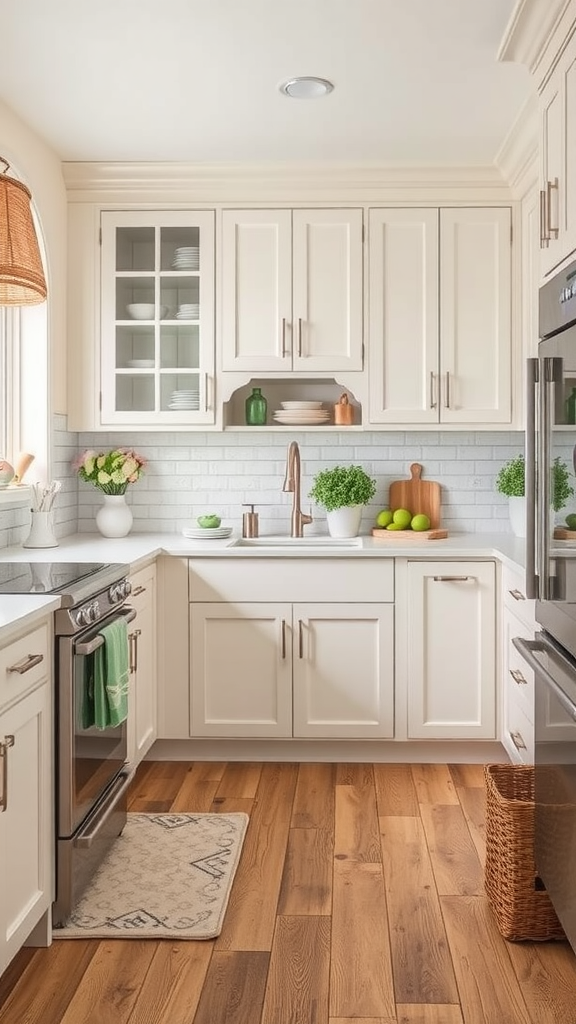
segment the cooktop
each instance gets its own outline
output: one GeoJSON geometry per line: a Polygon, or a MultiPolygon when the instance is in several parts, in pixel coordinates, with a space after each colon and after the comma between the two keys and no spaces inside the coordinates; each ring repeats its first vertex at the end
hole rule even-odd
{"type": "MultiPolygon", "coordinates": [[[[35,562],[0,562],[0,594],[21,594],[40,593],[51,594],[56,593],[65,594],[73,588],[81,581],[85,581],[112,567],[104,563],[78,562],[73,563],[35,562]]],[[[118,572],[125,570],[125,566],[117,566],[118,572]]],[[[95,587],[98,579],[93,579],[95,587]]]]}

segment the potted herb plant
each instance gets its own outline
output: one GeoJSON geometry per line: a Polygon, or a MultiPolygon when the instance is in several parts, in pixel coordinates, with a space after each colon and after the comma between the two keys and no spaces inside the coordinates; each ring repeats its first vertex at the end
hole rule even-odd
{"type": "Polygon", "coordinates": [[[362,507],[368,503],[376,492],[376,481],[360,466],[337,466],[321,471],[315,476],[309,495],[317,504],[326,510],[328,526],[331,537],[352,537],[358,534],[360,526],[362,507]]]}
{"type": "MultiPolygon", "coordinates": [[[[496,479],[496,490],[509,498],[509,514],[513,532],[520,537],[526,537],[525,484],[525,457],[520,454],[512,459],[501,468],[496,479]]],[[[568,465],[557,455],[552,465],[552,507],[556,513],[566,505],[568,498],[574,494],[574,490],[570,483],[568,465]]]]}

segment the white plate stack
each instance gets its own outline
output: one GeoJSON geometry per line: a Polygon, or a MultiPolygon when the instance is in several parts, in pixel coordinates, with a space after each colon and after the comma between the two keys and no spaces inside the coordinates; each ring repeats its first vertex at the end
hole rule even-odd
{"type": "Polygon", "coordinates": [[[200,401],[199,388],[174,390],[171,395],[168,407],[172,411],[195,410],[199,410],[200,401]]]}
{"type": "Polygon", "coordinates": [[[172,261],[172,268],[179,271],[192,270],[199,270],[199,246],[185,246],[176,249],[172,261]]]}
{"type": "Polygon", "coordinates": [[[182,528],[182,534],[189,539],[205,540],[224,539],[228,537],[232,534],[232,527],[219,526],[211,528],[189,527],[182,528]]]}
{"type": "Polygon", "coordinates": [[[321,425],[329,422],[330,416],[329,411],[323,408],[323,403],[320,401],[286,401],[281,403],[282,409],[274,411],[273,416],[276,423],[283,425],[321,425]]]}
{"type": "Polygon", "coordinates": [[[176,315],[176,319],[184,319],[188,320],[191,319],[195,320],[199,319],[199,303],[184,303],[179,305],[176,315]]]}

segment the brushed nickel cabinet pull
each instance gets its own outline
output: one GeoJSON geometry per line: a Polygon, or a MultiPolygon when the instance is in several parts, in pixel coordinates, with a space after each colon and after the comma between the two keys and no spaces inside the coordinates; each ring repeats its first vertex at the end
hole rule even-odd
{"type": "Polygon", "coordinates": [[[548,246],[549,240],[546,233],[546,190],[540,190],[539,195],[539,214],[540,236],[540,248],[547,248],[548,246]]]}
{"type": "Polygon", "coordinates": [[[11,673],[15,672],[21,675],[42,662],[44,658],[44,654],[37,654],[35,655],[29,654],[21,661],[7,668],[7,672],[11,673]]]}
{"type": "Polygon", "coordinates": [[[286,657],[286,623],[283,618],[281,621],[281,657],[284,661],[286,657]]]}
{"type": "Polygon", "coordinates": [[[141,629],[137,629],[130,633],[128,637],[130,645],[130,666],[129,670],[131,674],[137,671],[138,665],[138,639],[141,634],[141,629]]]}
{"type": "Polygon", "coordinates": [[[450,373],[448,370],[446,373],[445,402],[445,407],[450,409],[450,373]]]}
{"type": "Polygon", "coordinates": [[[209,376],[207,372],[205,375],[205,411],[209,411],[211,407],[209,401],[209,376]]]}
{"type": "Polygon", "coordinates": [[[558,191],[559,185],[557,177],[551,181],[547,181],[546,194],[547,227],[546,236],[547,239],[557,239],[559,235],[559,215],[558,206],[556,201],[556,224],[552,226],[552,217],[551,213],[552,207],[552,193],[554,190],[558,201],[558,191]]]}
{"type": "Polygon", "coordinates": [[[515,682],[519,685],[527,685],[527,681],[520,671],[516,669],[510,669],[509,671],[511,676],[515,682]]]}
{"type": "Polygon", "coordinates": [[[299,659],[303,659],[303,621],[299,619],[298,624],[299,646],[299,654],[298,652],[299,659]]]}
{"type": "Polygon", "coordinates": [[[281,356],[283,360],[286,356],[286,349],[285,345],[286,335],[286,319],[284,316],[281,321],[281,356]]]}
{"type": "Polygon", "coordinates": [[[516,600],[518,601],[522,600],[526,600],[526,598],[524,594],[517,589],[513,589],[515,590],[509,590],[509,594],[516,600]]]}
{"type": "Polygon", "coordinates": [[[8,806],[8,749],[14,746],[15,742],[15,735],[6,735],[3,743],[0,743],[0,758],[2,761],[2,793],[0,797],[0,813],[6,811],[8,806]]]}
{"type": "Polygon", "coordinates": [[[297,351],[298,357],[302,357],[302,318],[298,318],[298,344],[297,351]]]}
{"type": "Polygon", "coordinates": [[[146,592],[147,588],[139,585],[132,593],[131,596],[134,597],[146,592]]]}
{"type": "Polygon", "coordinates": [[[525,743],[520,733],[518,732],[510,732],[509,735],[514,745],[517,750],[526,750],[527,748],[525,743]]]}
{"type": "Polygon", "coordinates": [[[435,375],[434,371],[430,371],[430,408],[434,410],[437,406],[437,402],[435,392],[435,375]]]}
{"type": "Polygon", "coordinates": [[[467,581],[473,579],[473,577],[467,576],[434,576],[432,580],[440,582],[452,581],[456,582],[463,581],[467,581]]]}

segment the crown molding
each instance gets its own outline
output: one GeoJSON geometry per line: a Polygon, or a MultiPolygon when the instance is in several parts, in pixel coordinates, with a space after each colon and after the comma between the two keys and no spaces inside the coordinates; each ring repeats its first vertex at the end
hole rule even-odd
{"type": "Polygon", "coordinates": [[[538,177],[538,157],[539,127],[537,97],[533,95],[527,100],[496,155],[495,163],[502,175],[509,185],[515,198],[522,198],[530,188],[536,184],[538,177]]]}
{"type": "Polygon", "coordinates": [[[263,205],[269,202],[309,202],[330,203],[407,200],[432,202],[450,198],[465,201],[478,196],[478,192],[487,193],[496,201],[510,199],[508,186],[497,166],[455,166],[395,165],[331,163],[257,164],[237,163],[215,164],[132,162],[66,162],[62,165],[64,181],[70,203],[91,201],[160,203],[223,203],[256,202],[263,205]]]}
{"type": "Polygon", "coordinates": [[[502,62],[510,61],[526,65],[532,75],[538,75],[542,68],[546,69],[554,54],[550,49],[550,44],[561,21],[565,18],[567,26],[576,19],[576,0],[518,0],[508,22],[497,53],[497,59],[502,62]]]}

